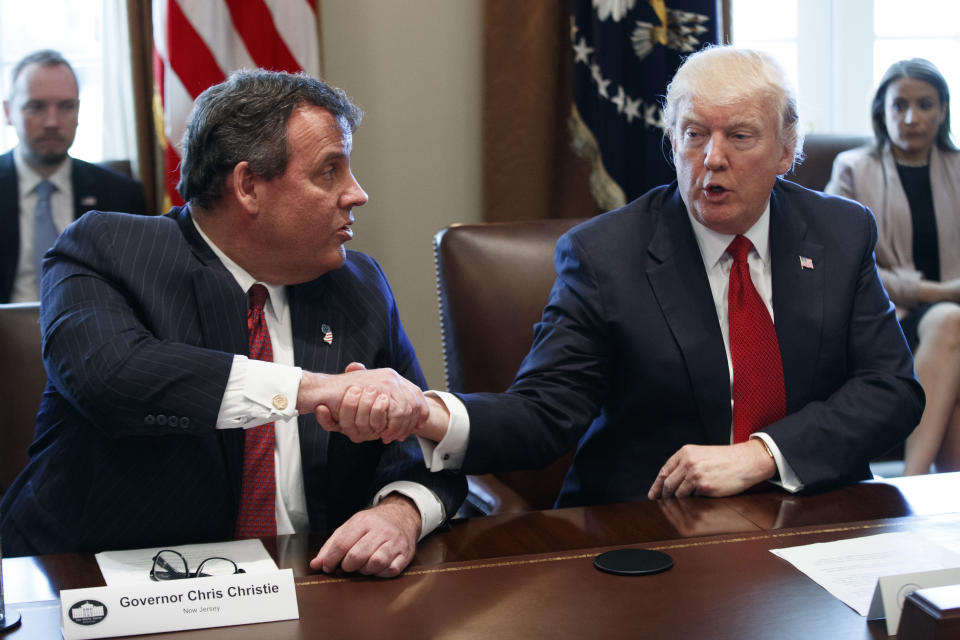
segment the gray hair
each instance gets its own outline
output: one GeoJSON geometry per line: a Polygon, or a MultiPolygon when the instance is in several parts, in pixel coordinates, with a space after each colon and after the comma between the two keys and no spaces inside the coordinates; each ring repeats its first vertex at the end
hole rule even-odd
{"type": "Polygon", "coordinates": [[[287,139],[287,126],[294,109],[306,103],[326,109],[340,124],[352,133],[360,124],[363,113],[342,90],[302,73],[260,70],[235,71],[223,82],[207,89],[198,96],[188,121],[182,144],[181,174],[177,189],[184,200],[208,209],[220,200],[226,177],[239,162],[247,161],[253,173],[267,180],[284,175],[288,160],[287,139]]]}
{"type": "Polygon", "coordinates": [[[664,106],[664,121],[668,132],[673,131],[678,121],[680,104],[687,99],[702,98],[713,104],[728,105],[747,99],[766,99],[776,106],[780,124],[778,139],[785,147],[794,149],[794,163],[803,161],[803,134],[800,128],[796,93],[781,66],[767,53],[725,45],[712,45],[687,57],[668,86],[664,106]]]}
{"type": "Polygon", "coordinates": [[[26,67],[31,64],[36,64],[47,67],[60,66],[65,66],[69,70],[75,81],[79,90],[79,82],[75,71],[70,63],[60,52],[50,49],[43,49],[31,53],[25,56],[18,61],[13,68],[11,76],[10,97],[11,101],[15,94],[17,79],[26,67]]]}

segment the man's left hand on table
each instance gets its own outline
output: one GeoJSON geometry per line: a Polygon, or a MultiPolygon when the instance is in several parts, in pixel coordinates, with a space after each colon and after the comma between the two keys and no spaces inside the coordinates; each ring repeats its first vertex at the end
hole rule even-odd
{"type": "Polygon", "coordinates": [[[311,568],[329,573],[335,571],[338,566],[345,572],[354,572],[384,578],[395,577],[403,571],[412,559],[421,528],[420,512],[411,500],[397,493],[392,493],[375,506],[356,513],[330,536],[310,564],[311,568]]]}
{"type": "Polygon", "coordinates": [[[722,446],[685,445],[670,457],[660,470],[648,493],[648,499],[701,495],[716,497],[735,495],[759,483],[773,478],[777,471],[776,464],[761,441],[755,438],[738,444],[722,446]]]}

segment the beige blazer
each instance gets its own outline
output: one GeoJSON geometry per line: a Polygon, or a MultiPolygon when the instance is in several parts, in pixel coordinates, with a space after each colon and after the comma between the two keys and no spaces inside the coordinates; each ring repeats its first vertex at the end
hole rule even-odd
{"type": "MultiPolygon", "coordinates": [[[[858,148],[841,153],[835,158],[831,179],[823,191],[856,200],[871,209],[877,220],[879,237],[876,249],[877,263],[882,281],[890,297],[898,307],[898,316],[902,317],[908,309],[917,304],[916,289],[923,275],[916,269],[913,254],[912,224],[908,201],[900,180],[889,143],[878,157],[872,145],[858,148]]],[[[960,153],[943,151],[934,146],[930,159],[930,173],[934,210],[937,227],[941,277],[944,281],[960,277],[960,153]]]]}

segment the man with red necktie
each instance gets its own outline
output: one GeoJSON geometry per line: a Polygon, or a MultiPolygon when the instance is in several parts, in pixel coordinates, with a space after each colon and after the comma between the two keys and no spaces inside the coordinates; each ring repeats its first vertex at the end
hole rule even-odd
{"type": "Polygon", "coordinates": [[[4,496],[0,513],[4,550],[9,556],[171,545],[314,531],[329,535],[314,566],[388,577],[397,575],[411,560],[418,540],[455,513],[466,492],[460,474],[430,474],[415,440],[396,442],[426,419],[425,382],[383,271],[372,258],[343,247],[352,238],[353,210],[368,200],[350,168],[353,134],[363,114],[342,91],[308,76],[262,71],[239,71],[198,97],[185,134],[179,191],[188,204],[154,218],[103,212],[90,212],[63,234],[47,257],[42,290],[41,323],[48,380],[28,465],[4,496]],[[351,431],[350,437],[322,429],[320,423],[351,431]]]}
{"type": "Polygon", "coordinates": [[[558,241],[555,262],[558,276],[528,354],[511,388],[504,394],[436,394],[423,436],[427,462],[434,469],[458,469],[470,473],[541,467],[575,445],[576,455],[556,503],[558,507],[689,495],[728,496],[769,481],[789,491],[813,490],[870,477],[869,462],[904,440],[918,421],[924,404],[910,354],[876,270],[873,253],[878,236],[872,213],[856,203],[807,190],[781,178],[803,154],[796,98],[782,70],[766,54],[719,45],[689,56],[668,88],[663,117],[679,179],[623,207],[580,224],[558,241]]]}

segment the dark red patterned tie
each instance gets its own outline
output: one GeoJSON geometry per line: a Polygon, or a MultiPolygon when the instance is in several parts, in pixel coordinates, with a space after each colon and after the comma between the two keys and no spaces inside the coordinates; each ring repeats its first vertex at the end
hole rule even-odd
{"type": "Polygon", "coordinates": [[[753,432],[785,417],[785,394],[782,362],[775,328],[766,306],[752,283],[747,257],[752,245],[743,235],[737,235],[726,250],[734,258],[729,277],[728,302],[730,350],[733,367],[733,401],[734,443],[745,442],[753,432]]]}
{"type": "MultiPolygon", "coordinates": [[[[274,466],[274,449],[275,437],[274,422],[246,429],[245,438],[240,507],[235,534],[237,539],[276,535],[275,499],[276,485],[274,466]]],[[[263,284],[254,284],[249,291],[250,305],[247,318],[250,359],[273,361],[272,345],[264,316],[264,305],[268,296],[267,290],[263,284]]]]}

